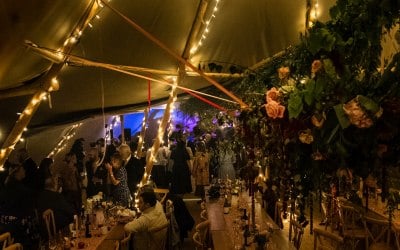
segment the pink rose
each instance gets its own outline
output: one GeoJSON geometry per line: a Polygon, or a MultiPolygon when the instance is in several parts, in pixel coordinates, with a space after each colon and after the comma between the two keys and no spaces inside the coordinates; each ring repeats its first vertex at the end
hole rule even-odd
{"type": "Polygon", "coordinates": [[[373,125],[373,121],[369,118],[365,112],[361,107],[355,97],[354,99],[343,105],[343,109],[347,116],[348,116],[350,123],[354,125],[359,128],[368,128],[372,126],[373,125]]]}
{"type": "Polygon", "coordinates": [[[278,70],[278,75],[281,80],[285,79],[289,77],[290,70],[289,67],[280,67],[278,70]]]}
{"type": "Polygon", "coordinates": [[[315,74],[315,73],[319,72],[322,68],[323,65],[321,61],[319,60],[314,60],[311,67],[311,73],[315,74]]]}
{"type": "Polygon", "coordinates": [[[274,87],[272,88],[266,92],[266,102],[269,103],[271,101],[278,101],[278,99],[280,95],[280,94],[279,90],[274,87]]]}
{"type": "Polygon", "coordinates": [[[265,105],[266,111],[268,116],[274,119],[279,118],[283,118],[285,110],[285,108],[284,106],[279,104],[278,102],[271,100],[265,105]]]}

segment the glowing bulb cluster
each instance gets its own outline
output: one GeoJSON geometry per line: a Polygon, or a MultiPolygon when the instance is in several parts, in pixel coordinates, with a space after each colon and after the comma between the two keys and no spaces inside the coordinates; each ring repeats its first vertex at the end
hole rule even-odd
{"type": "Polygon", "coordinates": [[[59,141],[54,149],[49,153],[47,157],[50,158],[52,158],[62,151],[64,149],[65,149],[69,141],[74,137],[76,133],[76,129],[80,127],[83,124],[81,123],[77,124],[75,124],[71,126],[61,139],[59,141]]]}
{"type": "Polygon", "coordinates": [[[315,24],[314,23],[318,20],[318,16],[320,15],[319,11],[319,7],[318,0],[312,0],[311,3],[311,9],[309,15],[309,21],[308,26],[311,27],[315,24]]]}
{"type": "Polygon", "coordinates": [[[193,54],[203,45],[204,41],[207,37],[208,34],[210,30],[210,25],[212,22],[216,17],[216,13],[219,9],[219,4],[220,0],[215,0],[215,4],[211,15],[210,16],[206,22],[205,20],[205,26],[203,30],[200,35],[200,39],[196,45],[191,48],[190,53],[193,54]]]}

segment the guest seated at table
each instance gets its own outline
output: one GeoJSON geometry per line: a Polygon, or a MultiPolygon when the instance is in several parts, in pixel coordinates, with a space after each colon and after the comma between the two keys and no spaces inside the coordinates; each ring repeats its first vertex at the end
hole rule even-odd
{"type": "MultiPolygon", "coordinates": [[[[41,191],[38,195],[37,200],[37,207],[40,219],[42,214],[46,209],[51,209],[53,210],[56,227],[58,229],[62,229],[69,225],[73,220],[74,213],[74,209],[71,204],[66,201],[64,196],[57,191],[58,187],[57,186],[57,182],[51,176],[45,180],[45,189],[41,191]]],[[[43,234],[44,237],[48,234],[43,234]]],[[[45,232],[45,230],[41,230],[45,232]]]]}
{"type": "Polygon", "coordinates": [[[28,188],[23,184],[23,180],[25,177],[25,170],[22,165],[9,165],[8,176],[5,181],[5,187],[0,193],[0,233],[5,232],[10,232],[13,237],[14,237],[15,241],[23,244],[24,248],[29,249],[36,249],[39,237],[37,220],[35,220],[34,203],[35,196],[33,191],[28,188]]]}
{"type": "Polygon", "coordinates": [[[123,206],[128,207],[130,199],[130,194],[128,186],[127,173],[126,169],[122,166],[123,162],[121,155],[118,153],[116,153],[111,156],[111,164],[106,162],[106,167],[108,171],[111,181],[114,186],[111,196],[114,202],[123,206]]]}
{"type": "Polygon", "coordinates": [[[139,194],[139,198],[138,207],[142,213],[140,217],[126,224],[124,228],[126,231],[134,234],[134,250],[153,249],[158,249],[159,240],[167,235],[161,235],[166,234],[166,230],[161,230],[159,233],[151,234],[148,232],[161,227],[168,224],[168,222],[164,213],[158,209],[156,209],[156,202],[157,204],[156,194],[153,192],[146,191],[139,194]]]}
{"type": "Polygon", "coordinates": [[[188,233],[194,226],[195,222],[186,205],[181,196],[174,194],[168,193],[167,195],[167,199],[171,200],[173,202],[174,206],[174,215],[177,223],[179,227],[180,239],[182,243],[187,236],[188,238],[188,233]]]}

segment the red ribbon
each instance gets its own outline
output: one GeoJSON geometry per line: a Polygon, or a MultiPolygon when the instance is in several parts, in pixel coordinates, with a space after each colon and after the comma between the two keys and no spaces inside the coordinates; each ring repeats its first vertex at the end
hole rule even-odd
{"type": "Polygon", "coordinates": [[[150,110],[151,102],[151,80],[148,80],[148,106],[150,110]]]}
{"type": "Polygon", "coordinates": [[[215,103],[195,93],[187,90],[184,91],[189,94],[206,103],[222,111],[227,111],[226,109],[215,103]]]}

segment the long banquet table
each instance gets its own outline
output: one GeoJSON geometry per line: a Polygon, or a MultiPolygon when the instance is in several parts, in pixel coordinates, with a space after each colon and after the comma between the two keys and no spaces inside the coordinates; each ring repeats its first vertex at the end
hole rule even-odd
{"type": "Polygon", "coordinates": [[[70,249],[75,250],[75,249],[92,250],[106,250],[115,249],[115,242],[118,240],[122,240],[124,236],[124,224],[119,223],[112,227],[111,227],[110,231],[106,234],[103,235],[92,232],[93,236],[89,238],[86,238],[82,235],[76,239],[75,240],[76,244],[70,249]],[[78,248],[77,244],[80,242],[84,243],[84,247],[82,248],[78,248]]]}
{"type": "MultiPolygon", "coordinates": [[[[213,245],[215,250],[228,250],[235,249],[235,247],[243,243],[237,240],[237,236],[234,231],[236,220],[237,213],[234,213],[233,209],[237,209],[238,205],[238,196],[232,196],[232,203],[231,212],[224,215],[222,197],[218,200],[214,199],[206,199],[206,205],[208,214],[208,218],[210,221],[210,232],[213,245]]],[[[260,232],[272,226],[273,232],[269,240],[269,249],[295,249],[294,245],[288,240],[288,235],[281,230],[265,211],[261,207],[260,203],[256,200],[255,205],[256,222],[260,227],[260,232]]],[[[245,199],[247,200],[249,207],[251,207],[251,202],[250,197],[243,193],[245,199]]],[[[255,243],[250,246],[246,249],[255,249],[255,243]]],[[[244,236],[239,235],[239,239],[244,236]]]]}

